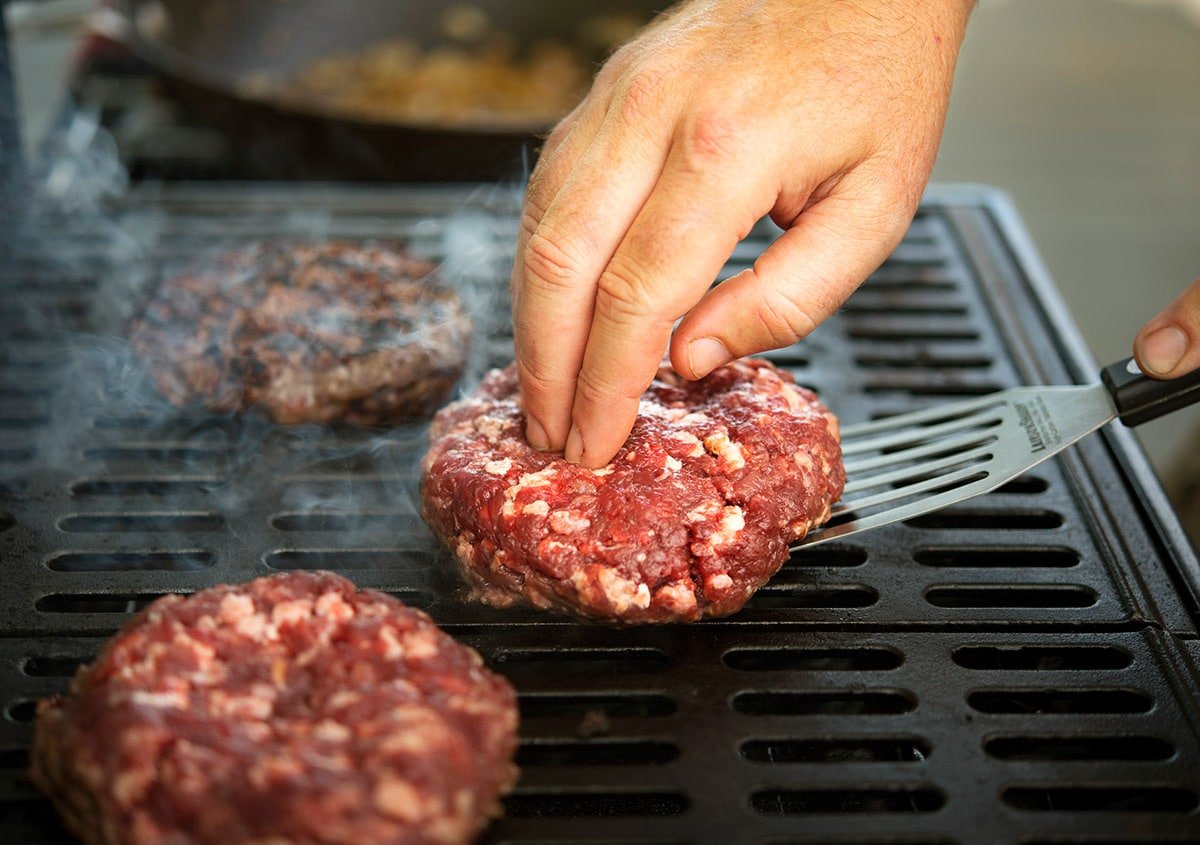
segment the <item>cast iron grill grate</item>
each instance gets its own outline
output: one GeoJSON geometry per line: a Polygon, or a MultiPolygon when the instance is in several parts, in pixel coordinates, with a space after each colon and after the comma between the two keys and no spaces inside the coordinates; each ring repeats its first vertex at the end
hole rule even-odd
{"type": "MultiPolygon", "coordinates": [[[[1172,532],[1171,517],[1137,473],[1138,457],[1119,433],[1092,440],[982,499],[859,537],[800,551],[742,613],[723,621],[685,627],[615,630],[528,611],[497,611],[466,604],[414,507],[423,434],[415,425],[384,433],[277,429],[254,418],[214,418],[150,406],[65,405],[55,387],[76,377],[81,356],[114,359],[112,300],[212,247],[240,238],[286,233],[351,237],[404,236],[421,252],[449,262],[477,295],[478,313],[501,313],[514,212],[506,198],[440,190],[299,191],[288,187],[242,199],[220,189],[174,191],[116,210],[123,231],[154,230],[133,264],[112,260],[106,235],[76,236],[53,263],[20,257],[6,273],[0,321],[0,540],[7,578],[0,599],[0,830],[9,842],[62,842],[48,806],[33,793],[22,772],[35,698],[60,690],[106,635],[159,595],[290,569],[333,569],[425,609],[512,679],[521,694],[523,779],[485,841],[493,843],[975,843],[1200,841],[1200,696],[1186,646],[1194,645],[1193,558],[1172,532]]],[[[1022,383],[1091,379],[1063,315],[1047,302],[1012,221],[998,200],[977,190],[933,191],[900,248],[836,316],[804,343],[767,355],[814,389],[847,421],[873,418],[1022,383]]],[[[512,339],[500,321],[475,343],[477,366],[510,359],[512,339]]],[[[774,234],[764,226],[739,246],[722,276],[747,266],[774,234]]]]}

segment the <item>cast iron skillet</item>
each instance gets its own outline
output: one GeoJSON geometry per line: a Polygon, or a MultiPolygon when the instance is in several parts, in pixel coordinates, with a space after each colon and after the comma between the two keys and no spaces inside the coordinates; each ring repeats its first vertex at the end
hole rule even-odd
{"type": "Polygon", "coordinates": [[[423,124],[364,119],[335,113],[317,104],[274,99],[261,83],[263,76],[279,78],[330,55],[347,53],[385,39],[404,37],[426,48],[445,44],[444,19],[453,5],[471,5],[486,15],[492,29],[511,34],[519,45],[550,37],[575,44],[581,22],[600,14],[625,13],[647,20],[669,0],[469,0],[465,3],[433,0],[221,0],[118,0],[118,7],[128,20],[124,40],[137,56],[157,69],[189,108],[189,118],[217,126],[234,140],[234,156],[261,178],[437,180],[474,181],[521,177],[539,138],[551,127],[542,124],[456,125],[423,124]]]}

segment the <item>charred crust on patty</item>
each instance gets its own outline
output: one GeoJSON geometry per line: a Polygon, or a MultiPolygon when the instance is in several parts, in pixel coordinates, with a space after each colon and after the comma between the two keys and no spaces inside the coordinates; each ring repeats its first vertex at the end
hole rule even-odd
{"type": "Polygon", "coordinates": [[[230,413],[258,407],[279,424],[316,423],[374,426],[428,416],[446,397],[464,369],[472,325],[460,296],[439,278],[434,263],[411,255],[401,242],[308,241],[276,239],[231,248],[157,284],[127,328],[130,344],[149,370],[159,391],[174,405],[230,413]]]}

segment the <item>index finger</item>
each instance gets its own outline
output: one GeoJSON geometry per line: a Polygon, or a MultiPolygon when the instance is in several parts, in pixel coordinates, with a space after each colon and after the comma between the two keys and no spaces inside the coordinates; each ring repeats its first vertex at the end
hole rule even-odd
{"type": "Polygon", "coordinates": [[[565,458],[590,468],[600,467],[612,459],[631,431],[642,394],[652,381],[667,346],[674,322],[702,298],[739,240],[771,206],[771,197],[757,202],[753,182],[743,173],[731,173],[729,167],[697,168],[685,152],[674,149],[657,185],[601,276],[588,341],[576,389],[565,458]]]}
{"type": "Polygon", "coordinates": [[[551,163],[552,173],[562,184],[539,187],[539,199],[554,191],[536,222],[526,213],[527,238],[523,240],[513,276],[515,336],[518,372],[529,441],[536,447],[561,449],[567,440],[572,401],[588,335],[598,278],[653,188],[664,162],[671,129],[665,121],[649,120],[640,129],[631,126],[628,97],[641,98],[639,108],[651,109],[650,96],[625,88],[620,103],[608,111],[587,148],[551,163]]]}

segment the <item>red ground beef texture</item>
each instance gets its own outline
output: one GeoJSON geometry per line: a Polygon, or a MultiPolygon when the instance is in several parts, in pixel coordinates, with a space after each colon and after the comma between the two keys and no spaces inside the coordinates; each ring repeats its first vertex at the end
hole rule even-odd
{"type": "Polygon", "coordinates": [[[517,713],[514,691],[504,679],[484,668],[477,653],[438,629],[425,614],[331,573],[296,572],[159,600],[129,622],[73,680],[68,693],[39,705],[32,756],[33,781],[54,801],[67,827],[89,845],[450,845],[469,842],[486,821],[500,812],[499,796],[514,784],[517,713]]]}
{"type": "Polygon", "coordinates": [[[811,391],[795,386],[791,376],[763,360],[746,359],[721,367],[700,381],[689,383],[665,366],[644,395],[632,434],[610,464],[592,471],[566,462],[561,455],[535,452],[526,444],[514,366],[490,373],[474,394],[442,409],[431,424],[431,448],[424,461],[422,504],[426,520],[454,553],[476,599],[498,607],[520,602],[590,617],[627,623],[685,621],[734,613],[787,561],[789,545],[827,518],[845,483],[836,420],[811,391]]]}
{"type": "Polygon", "coordinates": [[[157,388],[173,405],[227,412],[259,407],[277,423],[346,423],[373,426],[429,415],[444,400],[464,369],[472,325],[459,294],[438,280],[433,263],[411,256],[400,242],[299,241],[273,240],[233,248],[158,284],[127,329],[132,346],[153,376],[157,388]]]}

